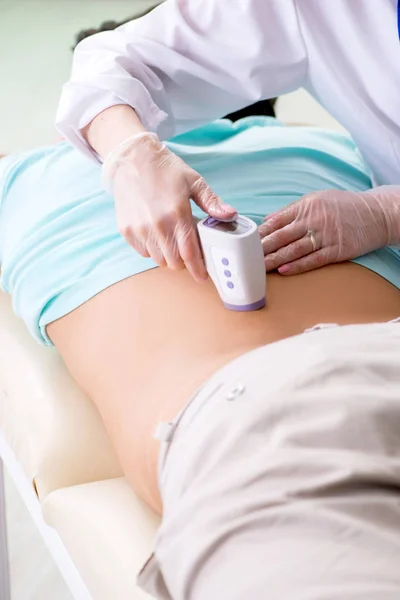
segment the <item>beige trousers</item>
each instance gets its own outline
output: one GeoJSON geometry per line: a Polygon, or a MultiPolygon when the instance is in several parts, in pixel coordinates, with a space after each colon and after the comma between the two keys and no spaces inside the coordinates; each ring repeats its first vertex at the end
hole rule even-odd
{"type": "Polygon", "coordinates": [[[230,363],[207,382],[174,423],[162,426],[158,432],[164,439],[160,470],[160,485],[164,506],[164,516],[154,554],[139,576],[139,585],[160,600],[400,600],[400,323],[327,328],[287,339],[255,350],[230,363]]]}

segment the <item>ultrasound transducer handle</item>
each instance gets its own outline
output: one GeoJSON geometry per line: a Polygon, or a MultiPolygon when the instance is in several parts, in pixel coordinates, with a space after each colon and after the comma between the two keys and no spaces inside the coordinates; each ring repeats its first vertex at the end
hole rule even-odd
{"type": "Polygon", "coordinates": [[[226,308],[235,311],[250,311],[257,310],[265,306],[266,300],[266,278],[263,249],[257,226],[251,219],[239,214],[233,222],[221,222],[210,216],[199,222],[197,226],[206,267],[226,308]]]}

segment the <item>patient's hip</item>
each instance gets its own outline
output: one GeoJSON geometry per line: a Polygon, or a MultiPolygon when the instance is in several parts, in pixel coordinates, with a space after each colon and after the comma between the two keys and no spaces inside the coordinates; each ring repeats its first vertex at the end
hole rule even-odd
{"type": "Polygon", "coordinates": [[[166,439],[160,472],[160,483],[164,506],[164,518],[153,557],[140,576],[140,585],[162,598],[178,600],[214,598],[221,600],[268,600],[298,597],[303,599],[364,598],[394,599],[400,596],[400,579],[397,566],[400,556],[400,505],[397,498],[400,470],[400,324],[350,326],[313,332],[258,349],[233,362],[211,378],[171,427],[160,430],[166,439]]]}

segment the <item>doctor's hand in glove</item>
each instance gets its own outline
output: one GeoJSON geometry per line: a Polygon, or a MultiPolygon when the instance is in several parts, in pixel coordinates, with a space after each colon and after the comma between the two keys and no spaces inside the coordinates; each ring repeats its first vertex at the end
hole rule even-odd
{"type": "Polygon", "coordinates": [[[333,263],[337,263],[351,259],[388,245],[396,245],[400,243],[400,186],[383,186],[363,192],[357,192],[332,190],[310,193],[281,210],[266,217],[259,229],[264,251],[266,271],[278,270],[281,275],[293,275],[312,270],[333,263]]]}
{"type": "Polygon", "coordinates": [[[144,257],[150,257],[160,266],[167,266],[175,270],[186,267],[196,281],[208,279],[197,235],[197,229],[193,220],[190,199],[194,201],[204,212],[220,220],[232,221],[237,213],[231,206],[224,204],[210,188],[202,177],[171,151],[152,133],[142,132],[133,135],[122,142],[109,154],[103,166],[103,183],[105,188],[114,194],[118,228],[126,241],[144,257]]]}

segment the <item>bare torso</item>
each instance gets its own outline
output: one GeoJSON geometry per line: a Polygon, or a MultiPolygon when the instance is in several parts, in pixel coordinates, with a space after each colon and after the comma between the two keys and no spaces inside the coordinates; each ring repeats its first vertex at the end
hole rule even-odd
{"type": "Polygon", "coordinates": [[[173,273],[166,269],[155,269],[127,279],[107,289],[68,315],[48,326],[47,331],[62,355],[73,377],[98,407],[126,474],[136,491],[159,512],[161,507],[157,484],[158,443],[152,437],[158,421],[172,419],[200,385],[219,368],[234,358],[259,346],[300,333],[318,322],[354,323],[390,320],[400,315],[400,292],[380,277],[358,265],[344,263],[287,279],[274,273],[267,278],[267,308],[253,313],[234,313],[224,308],[211,282],[204,285],[194,284],[187,272],[173,273]]]}

